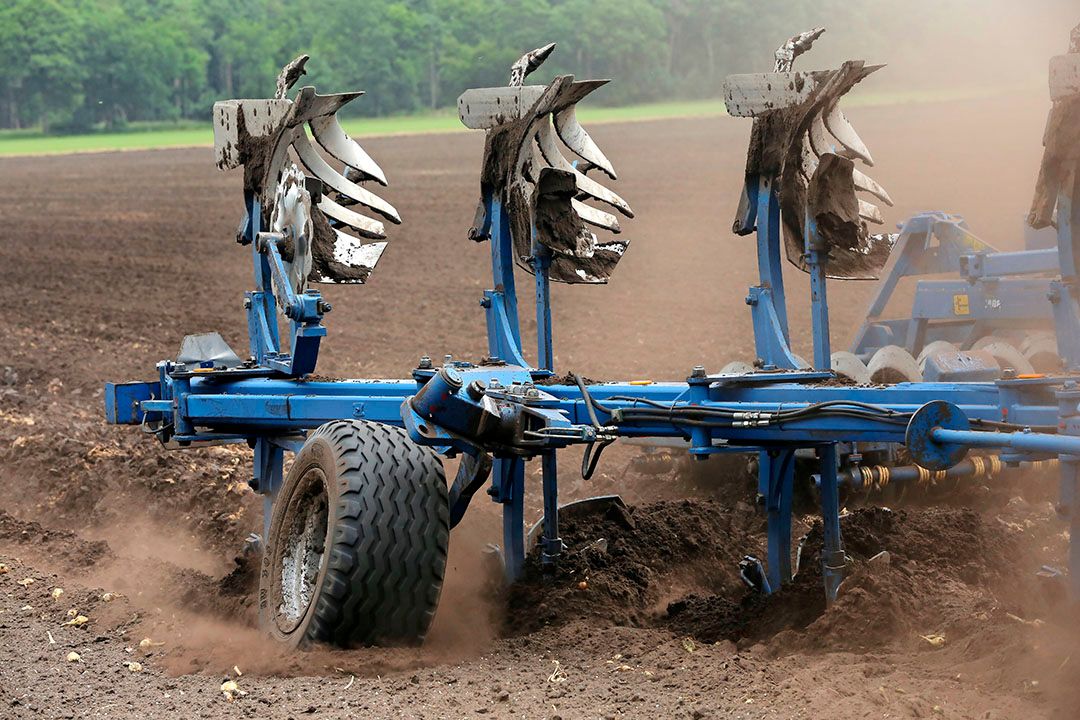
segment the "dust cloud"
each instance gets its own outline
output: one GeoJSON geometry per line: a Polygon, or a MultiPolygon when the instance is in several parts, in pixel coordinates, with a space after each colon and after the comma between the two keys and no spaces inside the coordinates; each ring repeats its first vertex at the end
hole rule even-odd
{"type": "MultiPolygon", "coordinates": [[[[816,25],[827,27],[827,33],[814,48],[804,67],[828,67],[846,59],[859,58],[890,65],[875,81],[875,87],[884,91],[904,90],[914,96],[949,93],[954,97],[1008,89],[1045,92],[1048,59],[1067,50],[1070,30],[1080,19],[1080,8],[1074,0],[1039,0],[1031,3],[1012,0],[894,0],[863,3],[829,1],[820,3],[804,18],[792,19],[792,33],[816,25]]],[[[773,12],[791,14],[787,7],[777,7],[773,12]]]]}

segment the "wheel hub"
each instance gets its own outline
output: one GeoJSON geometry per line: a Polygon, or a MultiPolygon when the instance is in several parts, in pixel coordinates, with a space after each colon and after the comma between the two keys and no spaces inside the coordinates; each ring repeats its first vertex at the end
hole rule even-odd
{"type": "Polygon", "coordinates": [[[328,518],[328,504],[324,474],[314,467],[305,474],[300,491],[293,496],[286,518],[287,533],[277,565],[278,581],[275,586],[276,623],[281,631],[287,633],[293,631],[307,614],[316,590],[325,553],[328,518]]]}

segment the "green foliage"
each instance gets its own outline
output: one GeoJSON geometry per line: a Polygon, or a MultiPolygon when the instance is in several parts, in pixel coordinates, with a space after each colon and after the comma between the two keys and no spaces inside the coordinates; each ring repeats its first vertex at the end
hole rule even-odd
{"type": "MultiPolygon", "coordinates": [[[[45,131],[119,130],[131,123],[168,120],[208,120],[213,100],[232,97],[265,97],[272,93],[278,69],[301,52],[312,55],[307,80],[326,92],[363,88],[369,95],[346,109],[354,115],[383,116],[451,106],[465,88],[505,83],[511,63],[525,51],[554,40],[560,47],[539,73],[541,82],[559,73],[615,79],[589,103],[618,104],[719,97],[726,73],[770,68],[772,49],[792,33],[825,23],[843,33],[845,54],[880,57],[885,46],[891,59],[913,45],[896,39],[917,37],[924,47],[935,47],[930,32],[937,29],[953,39],[973,26],[992,37],[988,23],[1012,5],[1004,0],[908,0],[904,3],[853,3],[849,0],[368,0],[5,0],[0,3],[0,56],[7,60],[0,76],[0,128],[39,128],[45,131]]],[[[1062,14],[1076,0],[1045,0],[1062,14]]]]}

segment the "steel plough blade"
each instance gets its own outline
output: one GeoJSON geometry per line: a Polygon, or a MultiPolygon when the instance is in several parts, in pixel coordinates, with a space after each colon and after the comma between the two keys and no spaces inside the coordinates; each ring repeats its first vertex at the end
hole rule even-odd
{"type": "MultiPolygon", "coordinates": [[[[551,257],[549,278],[557,282],[597,284],[606,282],[629,244],[622,240],[600,240],[590,227],[615,233],[622,231],[617,215],[590,205],[590,200],[605,204],[625,217],[634,217],[630,205],[619,195],[585,173],[594,167],[613,180],[617,177],[613,165],[576,117],[577,103],[608,81],[604,80],[577,81],[570,75],[556,77],[548,86],[525,86],[520,83],[551,51],[550,45],[525,55],[515,64],[510,87],[469,89],[458,99],[459,116],[466,127],[487,130],[482,178],[482,198],[498,198],[511,217],[509,224],[518,266],[533,273],[532,258],[545,248],[551,257]],[[579,160],[567,160],[566,150],[579,160]]],[[[486,224],[486,200],[480,201],[474,240],[486,224]]]]}
{"type": "Polygon", "coordinates": [[[374,194],[346,178],[327,163],[314,149],[305,134],[301,133],[293,143],[293,147],[301,161],[312,175],[337,192],[344,196],[377,212],[385,218],[396,224],[401,222],[400,217],[394,207],[374,194]]]}
{"type": "Polygon", "coordinates": [[[577,155],[601,170],[611,179],[618,179],[613,166],[577,119],[575,106],[571,106],[553,115],[553,119],[557,134],[567,147],[577,155]]]}
{"type": "Polygon", "coordinates": [[[352,140],[342,128],[335,114],[312,119],[309,124],[315,139],[327,152],[347,166],[359,171],[365,178],[373,179],[383,186],[387,186],[387,180],[382,170],[363,149],[358,143],[352,140]]]}
{"type": "MultiPolygon", "coordinates": [[[[754,118],[754,131],[747,159],[746,177],[774,177],[778,182],[786,252],[789,261],[805,272],[807,196],[826,155],[873,165],[870,150],[839,107],[840,99],[863,79],[881,67],[850,60],[834,70],[799,72],[791,70],[794,59],[808,50],[824,30],[820,28],[790,38],[776,53],[776,72],[730,76],[725,83],[725,99],[730,115],[754,118]]],[[[835,191],[852,195],[841,203],[851,211],[840,213],[850,225],[829,247],[828,276],[851,279],[874,279],[886,260],[895,236],[870,234],[867,224],[884,224],[885,218],[875,203],[854,196],[859,191],[890,207],[894,202],[885,189],[851,162],[841,166],[830,160],[829,174],[820,180],[835,187],[835,191]],[[847,183],[837,184],[837,172],[848,174],[847,183]]],[[[835,222],[818,223],[819,234],[838,231],[835,222]]]]}
{"type": "MultiPolygon", "coordinates": [[[[319,190],[312,190],[311,205],[310,260],[306,279],[315,282],[364,283],[386,245],[362,241],[385,239],[385,224],[357,210],[366,208],[395,224],[402,222],[395,207],[360,184],[369,180],[386,187],[387,179],[381,168],[360,145],[343,130],[336,114],[347,104],[364,94],[360,92],[319,95],[312,86],[303,87],[291,101],[285,95],[304,72],[307,56],[301,56],[285,66],[278,78],[276,99],[229,100],[214,104],[215,148],[218,168],[245,167],[245,191],[259,200],[263,216],[261,225],[267,228],[282,196],[279,185],[290,164],[290,148],[303,167],[303,174],[320,181],[319,190]],[[311,139],[334,160],[343,164],[342,171],[330,166],[311,139]]],[[[251,239],[245,233],[242,242],[251,239]]]]}
{"type": "Polygon", "coordinates": [[[545,162],[552,167],[564,170],[573,174],[579,191],[608,204],[627,217],[633,217],[633,213],[629,205],[617,194],[595,181],[576,169],[573,164],[566,160],[559,150],[550,124],[542,124],[537,133],[537,144],[545,162]]]}

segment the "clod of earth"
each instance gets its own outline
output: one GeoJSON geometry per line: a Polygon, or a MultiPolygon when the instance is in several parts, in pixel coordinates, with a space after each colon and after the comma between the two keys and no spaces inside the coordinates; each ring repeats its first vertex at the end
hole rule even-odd
{"type": "Polygon", "coordinates": [[[945,636],[938,634],[934,634],[932,635],[921,635],[920,637],[932,646],[932,647],[939,648],[944,646],[946,642],[945,636]]]}
{"type": "Polygon", "coordinates": [[[240,689],[236,681],[232,680],[227,680],[221,684],[220,689],[223,695],[228,702],[233,702],[236,697],[245,695],[248,693],[240,689]]]}

